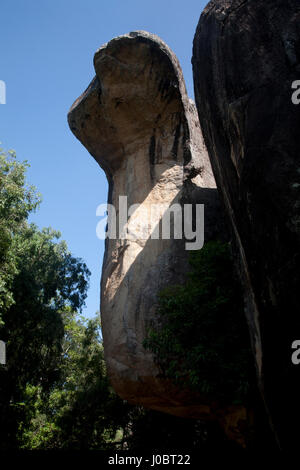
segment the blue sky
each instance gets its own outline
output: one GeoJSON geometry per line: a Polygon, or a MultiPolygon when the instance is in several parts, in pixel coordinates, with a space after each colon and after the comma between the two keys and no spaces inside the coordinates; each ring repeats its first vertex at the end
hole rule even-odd
{"type": "Polygon", "coordinates": [[[0,79],[6,82],[6,105],[0,104],[0,140],[4,149],[15,149],[19,160],[28,160],[31,166],[28,172],[28,181],[36,186],[43,197],[43,202],[38,212],[29,219],[40,227],[49,226],[60,231],[73,254],[84,259],[92,273],[86,308],[83,313],[87,316],[93,316],[99,308],[100,280],[104,243],[96,238],[96,207],[107,200],[107,185],[105,175],[94,160],[72,134],[67,125],[67,113],[72,103],[84,90],[94,76],[93,55],[100,46],[114,37],[135,30],[145,30],[158,35],[169,45],[179,58],[185,78],[189,95],[193,98],[192,70],[191,66],[192,42],[200,14],[207,2],[192,0],[148,0],[1,0],[0,79]]]}

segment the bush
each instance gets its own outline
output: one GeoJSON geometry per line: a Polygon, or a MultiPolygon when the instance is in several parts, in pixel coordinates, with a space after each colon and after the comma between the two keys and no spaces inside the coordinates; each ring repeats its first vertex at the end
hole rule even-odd
{"type": "Polygon", "coordinates": [[[227,403],[243,403],[247,396],[252,375],[252,367],[249,335],[244,315],[241,288],[235,276],[229,245],[216,241],[212,241],[205,244],[202,250],[193,252],[190,257],[191,270],[184,285],[169,286],[160,293],[157,315],[157,322],[150,327],[144,346],[153,352],[156,361],[164,375],[176,383],[227,403]]]}

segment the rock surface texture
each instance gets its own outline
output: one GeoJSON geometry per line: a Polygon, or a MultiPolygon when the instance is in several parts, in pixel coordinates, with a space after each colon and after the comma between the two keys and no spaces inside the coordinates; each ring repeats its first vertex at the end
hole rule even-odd
{"type": "Polygon", "coordinates": [[[104,170],[109,182],[109,201],[120,214],[119,196],[127,196],[129,207],[135,204],[128,223],[125,219],[121,224],[121,229],[128,229],[127,237],[122,239],[120,230],[116,239],[107,239],[101,285],[101,311],[105,356],[112,385],[121,397],[131,402],[182,416],[202,417],[211,415],[211,405],[188,393],[177,390],[161,378],[150,353],[144,350],[143,343],[150,321],[154,318],[158,292],[166,285],[181,281],[187,269],[188,252],[183,239],[154,239],[150,237],[159,224],[162,215],[158,212],[148,217],[152,204],[197,203],[205,205],[205,240],[216,236],[223,228],[219,198],[206,149],[204,145],[195,105],[188,98],[180,66],[176,57],[158,37],[145,32],[138,31],[114,39],[97,51],[94,58],[96,76],[87,89],[74,103],[68,117],[70,128],[104,170]],[[147,232],[145,237],[130,237],[130,231],[134,225],[147,232]]]}
{"type": "Polygon", "coordinates": [[[300,368],[291,363],[292,342],[300,338],[299,281],[300,177],[300,107],[292,103],[292,83],[300,78],[300,4],[298,0],[212,0],[201,15],[194,41],[193,63],[196,101],[201,125],[218,187],[224,204],[234,239],[239,272],[245,288],[245,306],[256,362],[259,383],[277,440],[282,448],[297,448],[299,439],[299,382],[300,368]]]}

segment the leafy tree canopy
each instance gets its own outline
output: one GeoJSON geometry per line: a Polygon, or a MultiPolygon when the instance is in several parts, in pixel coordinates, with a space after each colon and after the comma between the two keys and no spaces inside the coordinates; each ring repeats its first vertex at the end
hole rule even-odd
{"type": "Polygon", "coordinates": [[[2,315],[14,302],[13,296],[11,290],[11,284],[15,274],[17,273],[17,268],[15,256],[12,246],[13,237],[27,220],[29,213],[37,208],[40,202],[40,196],[36,191],[35,186],[29,186],[26,182],[25,174],[29,165],[26,161],[21,163],[16,160],[16,155],[14,151],[4,152],[0,147],[0,325],[2,320],[2,315]]]}
{"type": "Polygon", "coordinates": [[[75,314],[82,309],[86,297],[90,272],[82,260],[75,257],[69,252],[65,241],[59,241],[60,233],[49,228],[40,230],[34,224],[28,225],[27,218],[29,213],[37,208],[40,198],[34,187],[27,185],[25,175],[28,164],[17,162],[14,152],[1,152],[0,157],[0,320],[0,338],[6,342],[7,350],[7,365],[0,368],[0,404],[1,408],[0,421],[3,446],[15,439],[17,434],[16,429],[24,414],[22,403],[27,384],[40,386],[43,391],[49,389],[61,373],[60,366],[62,358],[62,343],[64,336],[64,327],[63,312],[69,307],[75,314]]]}
{"type": "Polygon", "coordinates": [[[99,337],[100,327],[98,318],[87,321],[81,317],[74,318],[74,314],[70,308],[66,308],[63,314],[64,329],[65,333],[62,344],[62,359],[60,365],[60,377],[48,394],[44,394],[40,386],[27,385],[24,397],[27,410],[30,410],[30,422],[24,424],[21,434],[21,447],[31,449],[107,449],[114,445],[117,432],[123,426],[128,406],[119,398],[115,394],[109,385],[106,374],[102,344],[99,337]]]}

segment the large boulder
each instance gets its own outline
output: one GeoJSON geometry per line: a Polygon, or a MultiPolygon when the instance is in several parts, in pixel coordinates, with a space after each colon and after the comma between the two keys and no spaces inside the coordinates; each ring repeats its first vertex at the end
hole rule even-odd
{"type": "MultiPolygon", "coordinates": [[[[116,238],[107,238],[103,265],[101,287],[101,312],[105,357],[111,382],[119,395],[130,402],[182,416],[212,417],[210,403],[187,391],[178,390],[162,378],[151,354],[144,349],[143,344],[149,324],[155,315],[158,293],[164,286],[182,281],[188,268],[188,252],[185,239],[153,239],[150,235],[157,229],[162,216],[161,212],[149,214],[150,208],[163,205],[163,212],[172,204],[195,203],[204,204],[205,216],[205,240],[214,238],[224,229],[218,194],[199,124],[197,113],[194,103],[188,98],[180,66],[177,59],[165,43],[156,36],[138,31],[113,39],[98,50],[94,58],[96,76],[87,89],[73,104],[68,117],[70,128],[104,170],[109,182],[108,202],[115,207],[118,216],[121,210],[119,196],[126,196],[128,205],[140,204],[133,209],[129,222],[123,220],[121,229],[125,229],[126,236],[122,238],[120,230],[116,238]],[[130,237],[131,227],[148,232],[144,237],[130,237]]],[[[238,413],[235,408],[229,415],[238,413]]]]}
{"type": "Polygon", "coordinates": [[[258,381],[277,441],[284,448],[297,448],[299,435],[299,386],[300,366],[293,365],[291,359],[293,341],[300,338],[299,292],[300,166],[300,108],[292,102],[293,82],[300,79],[300,4],[298,0],[212,0],[201,14],[194,41],[193,64],[196,102],[201,125],[218,187],[224,204],[235,244],[237,265],[245,291],[245,306],[257,369],[258,381]]]}

